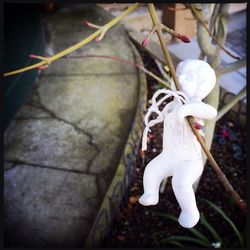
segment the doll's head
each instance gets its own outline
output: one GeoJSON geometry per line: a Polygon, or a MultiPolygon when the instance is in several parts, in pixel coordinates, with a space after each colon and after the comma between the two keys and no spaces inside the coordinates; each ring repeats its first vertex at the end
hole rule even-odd
{"type": "Polygon", "coordinates": [[[208,63],[202,60],[194,59],[189,59],[179,63],[176,70],[176,73],[180,83],[181,91],[183,91],[189,98],[194,99],[202,100],[204,98],[211,92],[215,85],[216,81],[216,76],[214,71],[208,63]]]}

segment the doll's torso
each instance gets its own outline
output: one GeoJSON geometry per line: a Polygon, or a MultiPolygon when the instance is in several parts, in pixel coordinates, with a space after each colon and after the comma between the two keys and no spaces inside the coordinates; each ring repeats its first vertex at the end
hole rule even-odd
{"type": "Polygon", "coordinates": [[[189,154],[193,160],[194,154],[196,158],[201,158],[201,149],[200,145],[192,131],[186,119],[181,122],[177,121],[176,109],[182,104],[176,103],[178,102],[174,102],[170,105],[166,106],[166,109],[163,110],[164,117],[163,140],[163,154],[173,155],[173,154],[177,157],[183,155],[189,158],[189,154]]]}

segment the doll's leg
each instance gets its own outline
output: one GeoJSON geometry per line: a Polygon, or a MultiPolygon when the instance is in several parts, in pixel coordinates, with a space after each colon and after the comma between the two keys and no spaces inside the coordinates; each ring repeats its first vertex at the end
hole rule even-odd
{"type": "Polygon", "coordinates": [[[172,184],[175,196],[181,208],[181,213],[178,220],[181,226],[187,228],[191,228],[196,225],[199,220],[200,216],[196,203],[195,194],[192,186],[197,179],[201,175],[203,168],[201,161],[183,161],[175,170],[172,180],[172,184]]]}
{"type": "Polygon", "coordinates": [[[158,203],[159,199],[159,187],[163,179],[169,176],[170,172],[168,165],[167,159],[161,154],[155,158],[151,161],[149,163],[146,167],[145,172],[144,170],[143,180],[144,194],[140,197],[139,202],[141,204],[145,206],[154,205],[158,203]]]}

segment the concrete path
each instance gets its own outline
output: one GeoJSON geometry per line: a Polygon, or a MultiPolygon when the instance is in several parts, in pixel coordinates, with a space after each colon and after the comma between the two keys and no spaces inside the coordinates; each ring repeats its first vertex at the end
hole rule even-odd
{"type": "MultiPolygon", "coordinates": [[[[4,136],[5,150],[4,154],[5,166],[4,177],[5,245],[13,247],[53,246],[62,247],[82,247],[92,224],[106,190],[113,176],[120,158],[136,111],[139,91],[139,80],[138,71],[130,66],[122,64],[109,60],[97,58],[65,58],[52,63],[40,76],[32,94],[11,123],[4,136]]],[[[91,34],[93,30],[84,26],[82,21],[86,19],[97,24],[104,24],[113,18],[104,11],[96,7],[92,8],[86,5],[86,9],[77,8],[71,9],[65,8],[54,14],[45,17],[47,44],[47,52],[58,52],[79,41],[91,34]]],[[[71,54],[75,56],[90,54],[116,56],[132,62],[136,61],[132,46],[123,27],[119,23],[107,33],[103,41],[99,43],[93,42],[71,54]]]]}

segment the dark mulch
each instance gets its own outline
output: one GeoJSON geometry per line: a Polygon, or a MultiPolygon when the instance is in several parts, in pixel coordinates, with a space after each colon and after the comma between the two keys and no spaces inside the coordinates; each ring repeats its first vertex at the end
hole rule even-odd
{"type": "MultiPolygon", "coordinates": [[[[128,198],[124,205],[120,208],[111,224],[109,233],[104,240],[102,246],[108,247],[178,247],[161,241],[168,236],[193,236],[190,231],[182,227],[176,222],[158,215],[154,214],[154,211],[166,214],[170,214],[178,217],[180,212],[180,208],[175,198],[171,185],[171,178],[167,183],[164,194],[160,194],[159,202],[156,206],[144,207],[138,203],[138,197],[143,193],[142,179],[144,170],[148,162],[160,153],[162,148],[162,124],[159,124],[152,128],[151,137],[144,159],[140,158],[134,167],[137,171],[131,184],[128,188],[128,198]]],[[[206,203],[201,198],[206,198],[221,208],[225,213],[234,223],[246,240],[246,217],[240,209],[234,203],[217,177],[209,162],[207,162],[197,190],[196,196],[198,209],[221,237],[223,247],[240,247],[237,237],[227,221],[225,220],[206,203]]],[[[235,125],[235,121],[227,115],[216,123],[214,140],[210,151],[232,185],[241,197],[246,199],[246,131],[235,125]]],[[[153,59],[144,52],[141,53],[145,66],[156,74],[160,75],[153,59]]],[[[205,234],[211,243],[216,241],[206,227],[199,222],[194,228],[205,234]]],[[[148,78],[148,99],[150,99],[155,91],[159,86],[152,78],[148,78]]],[[[179,242],[186,246],[200,246],[195,243],[191,242],[179,242]]]]}

